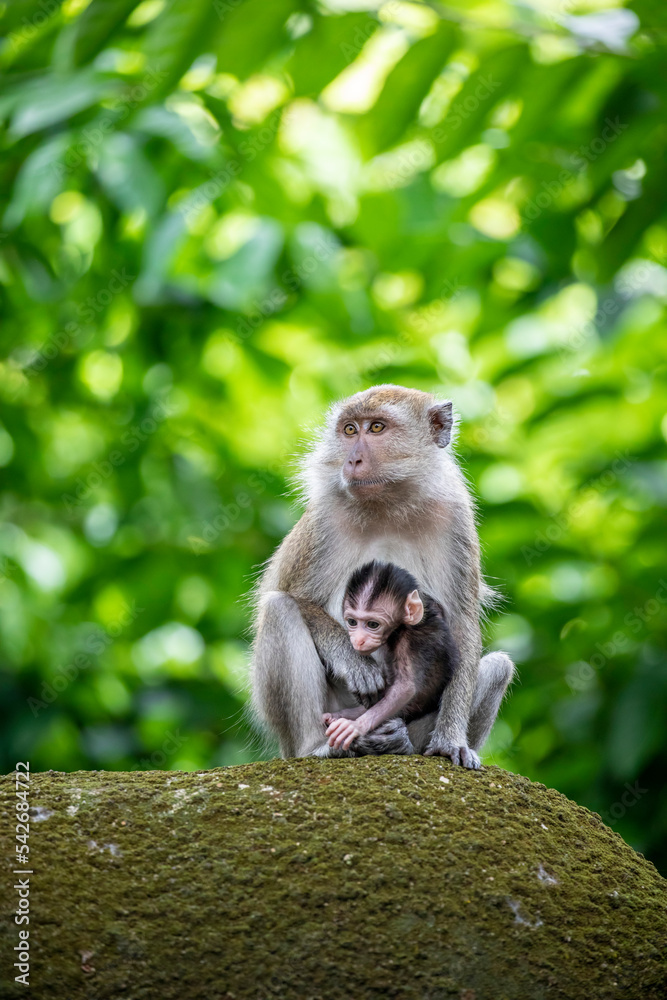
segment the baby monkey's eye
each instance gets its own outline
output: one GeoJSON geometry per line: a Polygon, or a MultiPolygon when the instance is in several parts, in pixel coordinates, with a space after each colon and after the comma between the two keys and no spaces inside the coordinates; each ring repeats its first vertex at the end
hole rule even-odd
{"type": "Polygon", "coordinates": [[[352,627],[352,628],[356,627],[357,623],[356,619],[351,618],[347,618],[349,619],[346,619],[348,626],[352,627]]]}
{"type": "Polygon", "coordinates": [[[385,426],[382,422],[378,421],[374,421],[369,428],[372,433],[378,433],[383,430],[385,426]]]}
{"type": "Polygon", "coordinates": [[[355,425],[350,423],[350,424],[345,425],[344,429],[344,434],[348,436],[352,436],[356,433],[356,429],[355,425]]]}
{"type": "Polygon", "coordinates": [[[376,630],[380,627],[380,623],[376,621],[368,621],[367,624],[368,628],[372,630],[376,630]]]}

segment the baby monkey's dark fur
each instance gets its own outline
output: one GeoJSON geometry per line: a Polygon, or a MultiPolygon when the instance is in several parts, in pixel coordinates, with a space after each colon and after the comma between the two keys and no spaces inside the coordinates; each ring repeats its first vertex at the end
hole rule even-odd
{"type": "Polygon", "coordinates": [[[356,606],[362,597],[366,607],[373,607],[384,594],[400,613],[410,593],[419,590],[424,610],[423,617],[416,625],[408,625],[399,619],[385,639],[390,673],[388,686],[395,682],[397,652],[403,647],[401,659],[407,659],[412,669],[416,692],[410,703],[398,714],[408,723],[430,712],[437,710],[445,687],[450,682],[459,662],[458,649],[450,631],[442,605],[432,597],[424,593],[413,575],[392,563],[383,563],[374,560],[357,569],[351,576],[346,589],[344,604],[356,606]]]}
{"type": "Polygon", "coordinates": [[[367,708],[363,706],[324,714],[329,746],[336,751],[354,749],[358,739],[363,738],[391,719],[401,719],[409,723],[439,709],[443,692],[459,665],[459,651],[453,639],[441,604],[429,595],[419,593],[417,581],[409,572],[393,564],[371,561],[355,571],[348,582],[343,602],[343,613],[351,643],[358,652],[367,654],[384,647],[384,690],[379,700],[367,708]]]}

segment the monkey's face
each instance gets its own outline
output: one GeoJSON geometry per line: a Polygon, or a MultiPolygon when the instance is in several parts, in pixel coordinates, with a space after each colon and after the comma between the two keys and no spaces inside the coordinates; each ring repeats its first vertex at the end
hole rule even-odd
{"type": "Polygon", "coordinates": [[[451,424],[451,404],[427,405],[433,400],[427,394],[399,387],[387,386],[359,394],[344,403],[338,413],[336,436],[342,460],[342,484],[346,491],[354,496],[372,496],[389,493],[394,494],[405,488],[412,490],[424,482],[426,462],[431,471],[437,459],[436,445],[443,448],[448,441],[451,424]]]}
{"type": "Polygon", "coordinates": [[[449,441],[452,422],[451,403],[437,403],[430,394],[394,385],[381,385],[358,393],[335,406],[319,442],[303,464],[301,478],[310,499],[329,501],[331,494],[342,494],[355,501],[369,502],[368,506],[393,504],[394,516],[400,511],[402,501],[409,512],[418,497],[432,497],[436,492],[440,469],[445,467],[438,449],[445,448],[449,441]]]}
{"type": "Polygon", "coordinates": [[[386,642],[392,632],[400,623],[400,616],[399,609],[391,602],[380,599],[371,606],[355,606],[345,603],[343,611],[346,626],[350,640],[354,648],[361,653],[368,654],[376,650],[386,642]]]}
{"type": "Polygon", "coordinates": [[[339,420],[336,431],[342,463],[341,475],[343,487],[353,496],[370,497],[383,493],[412,477],[414,460],[419,446],[414,434],[401,418],[401,414],[386,406],[368,415],[359,413],[343,414],[339,420]]]}

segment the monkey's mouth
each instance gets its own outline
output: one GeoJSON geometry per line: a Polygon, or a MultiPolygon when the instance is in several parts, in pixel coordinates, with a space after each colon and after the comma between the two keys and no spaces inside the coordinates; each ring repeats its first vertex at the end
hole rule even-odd
{"type": "Polygon", "coordinates": [[[359,487],[382,486],[387,484],[387,480],[375,479],[351,479],[353,478],[347,480],[347,484],[352,487],[359,487]]]}

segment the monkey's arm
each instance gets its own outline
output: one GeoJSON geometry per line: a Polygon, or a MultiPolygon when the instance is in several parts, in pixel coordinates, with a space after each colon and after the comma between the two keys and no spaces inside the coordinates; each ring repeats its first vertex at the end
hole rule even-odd
{"type": "Polygon", "coordinates": [[[477,769],[482,766],[478,754],[468,746],[467,732],[479,664],[479,653],[465,659],[462,652],[460,670],[456,673],[445,690],[435,727],[428,745],[424,752],[426,756],[448,756],[454,764],[460,764],[467,768],[477,769]]]}
{"type": "Polygon", "coordinates": [[[344,680],[350,691],[359,702],[367,708],[376,700],[378,693],[385,689],[387,681],[383,665],[370,657],[362,655],[352,648],[347,631],[321,607],[314,602],[297,599],[302,616],[308,627],[316,649],[328,672],[334,677],[344,680]]]}
{"type": "Polygon", "coordinates": [[[325,719],[328,724],[327,735],[330,747],[348,749],[355,739],[372,731],[385,721],[398,715],[414,696],[416,688],[411,674],[402,673],[385,693],[381,700],[361,714],[356,720],[344,717],[325,719]]]}
{"type": "Polygon", "coordinates": [[[425,754],[451,757],[452,763],[473,769],[481,768],[481,762],[477,753],[468,746],[468,728],[474,692],[477,682],[481,652],[481,638],[479,622],[479,548],[471,519],[468,531],[455,540],[455,551],[457,555],[458,575],[455,597],[449,607],[451,631],[459,653],[459,662],[450,682],[444,692],[436,724],[425,754]]]}
{"type": "Polygon", "coordinates": [[[369,707],[388,684],[383,667],[372,658],[357,653],[351,645],[346,630],[325,611],[323,605],[326,601],[328,575],[329,571],[327,546],[321,540],[327,536],[312,510],[307,510],[275,553],[265,572],[260,591],[279,591],[290,595],[296,602],[320,658],[330,676],[343,681],[353,696],[364,706],[369,707]]]}

